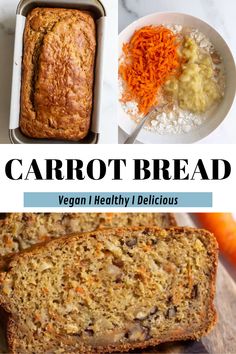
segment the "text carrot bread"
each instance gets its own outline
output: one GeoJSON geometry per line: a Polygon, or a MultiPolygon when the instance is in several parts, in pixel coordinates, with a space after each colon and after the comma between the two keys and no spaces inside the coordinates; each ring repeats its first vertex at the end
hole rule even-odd
{"type": "Polygon", "coordinates": [[[81,140],[88,134],[91,116],[93,95],[94,66],[96,46],[96,32],[94,18],[88,13],[73,9],[47,8],[35,8],[27,16],[24,35],[23,70],[21,96],[20,128],[25,135],[35,138],[48,138],[70,140],[81,140]]]}
{"type": "Polygon", "coordinates": [[[10,315],[8,326],[8,339],[10,350],[14,353],[99,353],[126,351],[175,340],[197,339],[209,332],[215,323],[216,315],[213,303],[217,262],[217,246],[214,236],[207,231],[187,228],[176,228],[166,229],[138,227],[140,228],[129,228],[107,229],[78,235],[74,235],[53,240],[18,254],[9,259],[4,271],[0,273],[1,279],[0,303],[10,315]]]}
{"type": "Polygon", "coordinates": [[[101,228],[121,227],[130,226],[157,226],[163,228],[176,225],[175,217],[171,214],[165,213],[11,213],[1,220],[0,221],[0,256],[4,256],[10,253],[18,252],[33,245],[47,240],[59,236],[77,232],[81,232],[92,231],[101,228]]]}

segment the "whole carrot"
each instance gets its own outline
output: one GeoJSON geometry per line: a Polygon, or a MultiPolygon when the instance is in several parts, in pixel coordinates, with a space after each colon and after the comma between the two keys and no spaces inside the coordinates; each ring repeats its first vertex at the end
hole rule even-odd
{"type": "Polygon", "coordinates": [[[220,249],[227,259],[235,265],[236,265],[236,221],[231,213],[201,213],[197,215],[198,219],[201,225],[205,228],[212,232],[215,236],[218,242],[220,249]]]}

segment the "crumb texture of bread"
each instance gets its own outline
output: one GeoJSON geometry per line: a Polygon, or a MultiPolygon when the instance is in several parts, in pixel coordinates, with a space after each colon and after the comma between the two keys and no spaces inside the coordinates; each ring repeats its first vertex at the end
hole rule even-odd
{"type": "Polygon", "coordinates": [[[126,351],[175,340],[198,339],[209,332],[216,321],[216,313],[213,305],[217,260],[217,246],[214,236],[207,231],[188,228],[179,228],[161,229],[153,227],[106,229],[93,232],[59,238],[13,256],[1,276],[0,304],[11,314],[8,326],[8,340],[12,353],[97,353],[126,351]]]}
{"type": "Polygon", "coordinates": [[[73,233],[91,231],[101,228],[106,228],[132,226],[157,226],[161,228],[165,228],[171,226],[176,226],[176,222],[174,217],[172,214],[164,213],[12,213],[7,215],[2,219],[0,219],[0,256],[5,256],[12,253],[18,252],[32,246],[32,245],[43,242],[51,238],[73,233]]]}
{"type": "Polygon", "coordinates": [[[93,95],[94,67],[96,47],[96,29],[93,17],[88,13],[73,9],[47,8],[34,8],[27,17],[24,34],[23,69],[22,79],[21,96],[20,128],[25,135],[34,138],[46,138],[68,140],[81,140],[88,134],[91,118],[93,95]]]}

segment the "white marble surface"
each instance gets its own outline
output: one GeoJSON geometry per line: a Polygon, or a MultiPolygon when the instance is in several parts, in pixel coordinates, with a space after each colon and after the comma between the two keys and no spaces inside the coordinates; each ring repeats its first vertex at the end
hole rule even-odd
{"type": "MultiPolygon", "coordinates": [[[[204,20],[214,27],[223,37],[229,45],[235,60],[236,56],[236,32],[235,28],[236,14],[236,0],[153,0],[119,0],[119,31],[121,31],[132,22],[139,18],[154,12],[163,12],[167,11],[172,12],[183,12],[200,18],[204,20]]],[[[206,138],[200,141],[200,143],[208,144],[215,143],[236,143],[236,131],[235,127],[236,119],[236,99],[232,108],[226,120],[210,135],[206,138]]],[[[126,134],[120,130],[119,138],[119,142],[123,142],[125,140],[126,134]]]]}
{"type": "MultiPolygon", "coordinates": [[[[116,40],[117,35],[118,17],[117,0],[102,0],[107,12],[107,32],[105,50],[104,75],[104,79],[102,103],[102,110],[101,133],[99,143],[117,143],[117,114],[116,116],[117,100],[116,84],[117,76],[117,60],[116,53],[117,49],[116,40]]],[[[11,85],[12,64],[14,40],[15,16],[18,0],[0,0],[0,143],[9,143],[8,132],[11,85]]]]}

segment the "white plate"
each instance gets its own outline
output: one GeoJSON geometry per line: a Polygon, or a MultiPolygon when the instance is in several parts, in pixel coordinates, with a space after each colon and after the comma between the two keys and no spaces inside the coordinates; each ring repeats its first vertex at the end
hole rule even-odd
{"type": "MultiPolygon", "coordinates": [[[[119,57],[121,56],[123,44],[129,41],[135,31],[140,28],[148,25],[177,24],[186,27],[192,27],[197,29],[208,37],[222,57],[226,76],[226,86],[224,98],[217,106],[217,107],[208,112],[206,121],[199,127],[188,133],[175,135],[161,135],[157,133],[150,132],[143,129],[138,136],[138,140],[143,143],[160,143],[158,144],[167,143],[171,144],[178,143],[192,143],[200,140],[204,138],[216,129],[223,121],[226,117],[234,101],[236,85],[236,78],[235,63],[229,47],[225,41],[217,31],[205,22],[195,17],[186,14],[178,13],[155,13],[139,19],[131,24],[119,34],[119,57]]],[[[129,136],[135,128],[136,125],[124,111],[120,103],[119,106],[119,125],[129,136]]]]}

